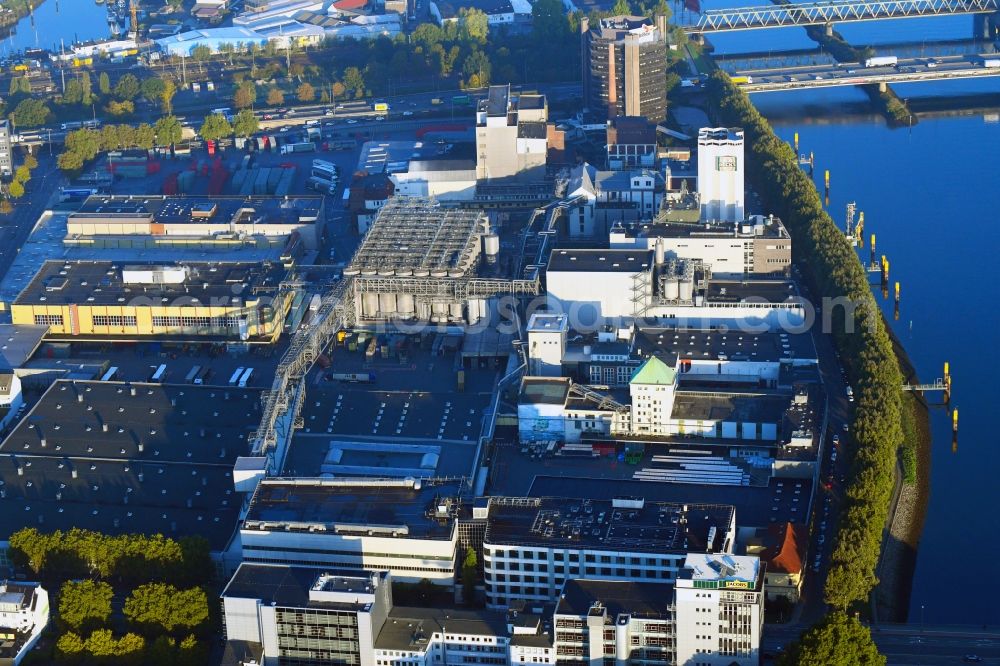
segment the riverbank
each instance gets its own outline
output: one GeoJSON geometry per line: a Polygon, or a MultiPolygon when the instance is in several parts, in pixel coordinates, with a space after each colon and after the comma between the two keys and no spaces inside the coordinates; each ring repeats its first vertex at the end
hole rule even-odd
{"type": "Polygon", "coordinates": [[[4,4],[3,12],[0,15],[0,39],[6,38],[17,23],[31,12],[35,6],[41,4],[45,0],[8,0],[4,4]]]}
{"type": "MultiPolygon", "coordinates": [[[[879,583],[874,592],[874,602],[879,622],[906,622],[909,608],[920,540],[929,506],[932,444],[928,403],[923,395],[913,392],[904,392],[901,398],[901,415],[903,422],[904,441],[902,474],[908,477],[906,451],[912,452],[912,478],[904,478],[887,530],[887,537],[884,542],[878,569],[879,583]]],[[[920,384],[919,378],[912,362],[892,328],[886,324],[902,376],[907,384],[920,384]]]]}

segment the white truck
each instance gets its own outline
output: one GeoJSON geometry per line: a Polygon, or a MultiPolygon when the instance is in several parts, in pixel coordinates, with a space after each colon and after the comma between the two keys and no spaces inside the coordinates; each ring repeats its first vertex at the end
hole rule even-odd
{"type": "Polygon", "coordinates": [[[866,68],[896,66],[898,63],[898,56],[877,56],[866,59],[864,64],[866,68]]]}
{"type": "Polygon", "coordinates": [[[989,58],[982,60],[982,66],[985,68],[1000,68],[1000,58],[989,58]]]}

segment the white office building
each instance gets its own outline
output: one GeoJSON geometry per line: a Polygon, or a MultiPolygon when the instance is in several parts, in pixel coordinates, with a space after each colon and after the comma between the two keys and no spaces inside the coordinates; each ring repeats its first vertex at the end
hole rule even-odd
{"type": "Polygon", "coordinates": [[[683,570],[675,583],[675,592],[677,612],[677,663],[704,666],[757,666],[759,662],[759,647],[764,619],[764,568],[757,557],[728,555],[690,554],[685,561],[683,570]]]}
{"type": "Polygon", "coordinates": [[[658,583],[675,581],[688,552],[731,552],[735,538],[735,510],[729,505],[686,505],[646,501],[642,499],[587,500],[554,498],[494,498],[489,500],[487,525],[483,542],[484,578],[488,607],[505,608],[514,603],[541,603],[555,601],[567,580],[582,578],[658,583]]]}
{"type": "Polygon", "coordinates": [[[528,374],[535,376],[561,377],[562,358],[566,348],[567,334],[569,329],[567,316],[563,314],[557,314],[535,313],[530,317],[527,328],[529,353],[529,363],[528,374]]]}
{"type": "Polygon", "coordinates": [[[744,178],[744,134],[741,128],[701,128],[698,137],[698,189],[701,201],[701,220],[706,221],[719,221],[738,222],[743,220],[745,215],[744,178]]]}

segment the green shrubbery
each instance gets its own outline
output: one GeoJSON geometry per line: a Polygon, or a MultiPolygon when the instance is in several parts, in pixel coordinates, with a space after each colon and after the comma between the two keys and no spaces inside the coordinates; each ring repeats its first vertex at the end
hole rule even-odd
{"type": "Polygon", "coordinates": [[[776,136],[770,126],[740,90],[722,73],[714,74],[708,88],[720,123],[744,127],[750,176],[755,188],[790,229],[797,259],[817,297],[834,300],[831,322],[834,340],[843,357],[851,360],[847,367],[857,398],[853,429],[852,471],[845,490],[846,500],[831,560],[825,591],[826,602],[840,610],[865,599],[877,582],[875,575],[883,531],[894,486],[894,467],[902,438],[900,398],[902,379],[891,341],[869,285],[868,278],[856,254],[823,207],[813,182],[799,167],[792,148],[776,136]]]}

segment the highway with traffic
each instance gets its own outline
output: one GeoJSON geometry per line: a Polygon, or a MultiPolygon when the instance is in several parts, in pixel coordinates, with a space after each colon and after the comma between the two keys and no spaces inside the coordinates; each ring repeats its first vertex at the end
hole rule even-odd
{"type": "Polygon", "coordinates": [[[1000,66],[987,66],[999,56],[993,54],[984,54],[976,56],[960,55],[930,58],[924,57],[897,59],[894,65],[875,65],[866,67],[864,63],[838,63],[814,64],[765,69],[751,69],[732,73],[735,82],[747,93],[757,93],[825,87],[906,82],[1000,76],[1000,66]]]}

